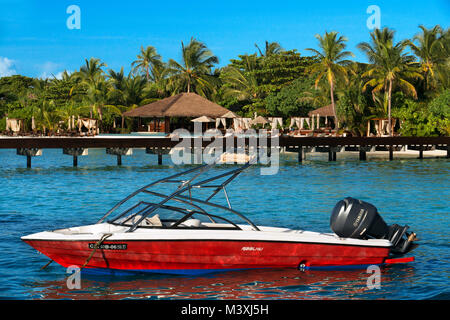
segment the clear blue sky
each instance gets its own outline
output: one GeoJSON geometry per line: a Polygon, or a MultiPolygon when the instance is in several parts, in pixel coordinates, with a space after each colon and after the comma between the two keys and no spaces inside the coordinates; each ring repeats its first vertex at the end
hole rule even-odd
{"type": "Polygon", "coordinates": [[[348,38],[348,49],[354,52],[358,61],[365,61],[364,57],[355,47],[360,41],[369,41],[369,31],[365,23],[369,16],[366,12],[368,5],[378,5],[381,10],[381,25],[396,29],[397,41],[417,34],[419,23],[429,27],[439,24],[445,28],[449,28],[450,14],[450,0],[395,0],[303,1],[229,0],[163,1],[148,0],[144,1],[62,0],[49,1],[43,0],[0,0],[0,76],[15,73],[36,77],[56,74],[64,70],[76,70],[83,64],[85,58],[95,57],[100,58],[111,68],[117,70],[122,66],[128,71],[141,46],[154,45],[165,61],[171,58],[179,60],[181,40],[187,42],[193,36],[202,41],[220,58],[220,66],[228,64],[229,60],[241,54],[256,52],[255,43],[263,47],[265,40],[278,42],[286,49],[296,49],[304,55],[311,55],[303,49],[310,47],[316,48],[315,34],[335,30],[348,38]],[[81,30],[69,30],[65,23],[70,16],[65,10],[71,5],[78,5],[81,10],[81,30]]]}

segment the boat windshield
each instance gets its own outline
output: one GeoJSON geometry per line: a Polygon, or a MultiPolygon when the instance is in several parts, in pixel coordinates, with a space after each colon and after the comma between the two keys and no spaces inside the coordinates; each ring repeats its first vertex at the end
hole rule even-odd
{"type": "Polygon", "coordinates": [[[101,218],[97,223],[106,222],[128,227],[127,232],[133,232],[139,228],[223,228],[240,230],[238,223],[243,222],[250,225],[254,230],[259,231],[258,227],[241,213],[233,209],[225,187],[244,170],[249,167],[249,163],[241,167],[211,176],[205,177],[205,173],[215,165],[203,165],[162,179],[145,186],[130,195],[118,203],[101,218]],[[218,201],[212,202],[213,197],[222,193],[223,203],[218,201]],[[174,192],[173,185],[177,186],[174,192]]]}

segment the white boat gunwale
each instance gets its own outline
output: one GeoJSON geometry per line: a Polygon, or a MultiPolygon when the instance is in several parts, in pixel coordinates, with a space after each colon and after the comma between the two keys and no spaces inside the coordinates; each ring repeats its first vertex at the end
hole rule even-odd
{"type": "MultiPolygon", "coordinates": [[[[168,229],[158,228],[141,230],[130,233],[122,231],[111,232],[110,229],[92,233],[84,232],[73,232],[67,231],[72,228],[41,232],[22,237],[22,240],[33,241],[97,241],[102,235],[110,233],[112,234],[106,241],[205,241],[231,241],[254,242],[279,242],[338,245],[356,246],[384,247],[388,248],[392,245],[389,240],[381,239],[369,239],[365,240],[350,238],[341,238],[332,233],[324,233],[272,227],[259,226],[260,231],[248,230],[223,230],[190,228],[176,229],[168,229]]],[[[100,225],[82,226],[85,227],[98,227],[102,225],[109,226],[108,222],[100,225]]],[[[243,225],[239,225],[244,228],[249,226],[243,225]]]]}

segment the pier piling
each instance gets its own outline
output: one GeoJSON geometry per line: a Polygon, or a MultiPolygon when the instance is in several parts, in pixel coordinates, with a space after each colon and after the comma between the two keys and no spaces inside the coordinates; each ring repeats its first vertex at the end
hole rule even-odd
{"type": "Polygon", "coordinates": [[[367,152],[370,152],[372,148],[371,146],[359,146],[359,160],[362,161],[366,161],[367,159],[367,152]]]}
{"type": "Polygon", "coordinates": [[[88,149],[82,148],[63,148],[63,154],[70,155],[73,157],[73,167],[77,167],[78,165],[78,156],[83,156],[88,155],[88,149]]]}
{"type": "Polygon", "coordinates": [[[147,147],[146,149],[146,153],[148,154],[152,154],[157,155],[158,163],[158,165],[162,165],[163,159],[163,155],[165,154],[169,154],[170,150],[170,148],[165,148],[151,147],[147,147]]]}
{"type": "Polygon", "coordinates": [[[341,149],[341,147],[335,146],[330,146],[328,150],[328,160],[331,161],[336,161],[337,159],[337,151],[338,153],[341,149]]]}
{"type": "Polygon", "coordinates": [[[391,144],[389,147],[389,160],[392,161],[393,159],[393,147],[391,144]]]}
{"type": "Polygon", "coordinates": [[[162,154],[158,154],[158,165],[162,165],[162,154]]]}
{"type": "Polygon", "coordinates": [[[359,160],[361,161],[365,161],[367,160],[366,151],[360,150],[359,153],[359,160]]]}
{"type": "Polygon", "coordinates": [[[132,148],[113,147],[111,148],[106,148],[106,152],[107,154],[116,155],[117,161],[117,165],[120,166],[122,165],[122,156],[131,155],[132,155],[132,148]]]}
{"type": "Polygon", "coordinates": [[[17,155],[27,156],[27,168],[31,168],[31,158],[34,156],[41,156],[42,154],[42,149],[34,148],[17,148],[16,151],[17,155]]]}
{"type": "Polygon", "coordinates": [[[304,156],[304,151],[302,147],[303,146],[299,146],[298,151],[298,163],[302,163],[304,156]]]}

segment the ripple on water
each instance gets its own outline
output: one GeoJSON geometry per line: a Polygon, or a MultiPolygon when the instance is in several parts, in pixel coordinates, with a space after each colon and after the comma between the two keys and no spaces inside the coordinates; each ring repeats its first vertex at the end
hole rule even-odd
{"type": "MultiPolygon", "coordinates": [[[[70,167],[71,159],[58,150],[45,150],[42,157],[33,160],[33,169],[25,169],[23,158],[10,151],[0,150],[0,183],[3,188],[0,197],[0,252],[0,292],[4,299],[186,299],[449,299],[450,272],[448,247],[450,195],[450,163],[445,159],[374,161],[360,162],[353,159],[338,160],[335,164],[320,160],[306,161],[299,166],[294,156],[282,155],[278,175],[260,176],[260,166],[250,168],[226,188],[233,206],[259,224],[329,232],[329,215],[336,202],[345,197],[352,196],[374,204],[388,223],[408,224],[422,241],[414,253],[416,262],[406,265],[396,265],[383,269],[380,290],[369,290],[366,286],[368,275],[364,270],[342,271],[257,270],[221,273],[202,277],[190,277],[163,275],[120,276],[106,277],[82,275],[82,289],[73,291],[67,288],[65,269],[53,263],[44,271],[38,270],[49,260],[19,240],[22,235],[40,231],[89,223],[93,223],[118,201],[144,184],[189,168],[189,166],[176,167],[168,163],[161,167],[155,166],[157,159],[141,150],[123,159],[124,167],[115,167],[115,158],[104,155],[104,150],[89,150],[89,156],[79,158],[79,168],[70,167]]],[[[221,166],[216,170],[224,170],[231,166],[221,166]]]]}

